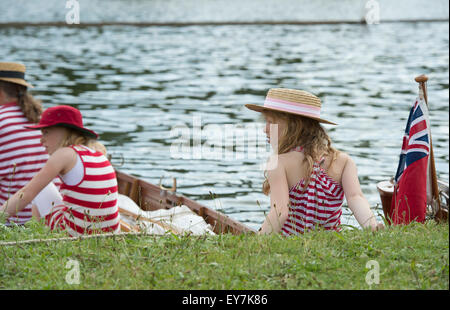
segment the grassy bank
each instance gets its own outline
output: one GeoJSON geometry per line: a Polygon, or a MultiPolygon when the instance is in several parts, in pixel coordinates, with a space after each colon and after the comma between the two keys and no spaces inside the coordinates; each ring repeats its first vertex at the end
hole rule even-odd
{"type": "MultiPolygon", "coordinates": [[[[227,235],[210,237],[146,236],[118,236],[110,238],[0,246],[0,289],[7,289],[445,289],[449,290],[449,225],[438,225],[430,222],[423,225],[417,224],[401,227],[390,227],[383,231],[375,233],[359,230],[355,231],[347,230],[341,233],[329,232],[311,232],[299,237],[283,238],[276,236],[227,235]],[[68,284],[74,282],[74,265],[69,265],[75,261],[79,268],[79,284],[68,284]],[[366,265],[370,260],[379,264],[379,283],[376,284],[375,265],[366,265]]],[[[0,241],[10,241],[63,236],[50,232],[39,223],[33,222],[24,227],[0,228],[0,241]]]]}

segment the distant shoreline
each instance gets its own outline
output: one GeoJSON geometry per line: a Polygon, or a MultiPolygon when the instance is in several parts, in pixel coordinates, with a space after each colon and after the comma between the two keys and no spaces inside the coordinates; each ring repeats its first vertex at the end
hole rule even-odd
{"type": "MultiPolygon", "coordinates": [[[[79,24],[68,24],[65,22],[39,22],[35,23],[25,22],[12,22],[0,23],[0,27],[26,27],[30,26],[37,27],[58,26],[75,27],[88,27],[111,26],[134,26],[141,27],[164,26],[175,27],[198,26],[210,26],[233,25],[318,25],[341,24],[366,24],[365,20],[356,21],[354,20],[344,20],[340,21],[251,21],[247,22],[243,21],[220,21],[216,22],[212,21],[198,22],[83,22],[79,24]]],[[[417,19],[413,20],[381,20],[379,24],[388,23],[407,23],[430,22],[449,22],[449,19],[417,19]]]]}

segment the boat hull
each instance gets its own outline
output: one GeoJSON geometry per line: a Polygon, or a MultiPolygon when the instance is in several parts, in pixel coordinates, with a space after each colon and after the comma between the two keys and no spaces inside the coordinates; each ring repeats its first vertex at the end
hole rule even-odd
{"type": "MultiPolygon", "coordinates": [[[[154,211],[162,208],[169,209],[175,206],[185,205],[199,216],[203,217],[206,223],[210,224],[216,234],[221,234],[230,233],[236,235],[246,233],[255,233],[255,230],[235,220],[220,212],[214,210],[184,196],[172,192],[133,176],[116,170],[116,174],[118,183],[118,189],[119,193],[127,196],[133,200],[143,211],[154,211]]],[[[124,227],[124,230],[132,228],[124,227]]]]}
{"type": "MultiPolygon", "coordinates": [[[[379,193],[384,215],[387,222],[391,224],[390,218],[392,198],[394,190],[394,185],[389,181],[382,181],[377,184],[377,189],[379,193]]],[[[438,180],[439,193],[440,205],[440,209],[435,211],[434,217],[436,221],[441,222],[448,222],[449,197],[449,187],[448,183],[440,180],[438,180]]]]}

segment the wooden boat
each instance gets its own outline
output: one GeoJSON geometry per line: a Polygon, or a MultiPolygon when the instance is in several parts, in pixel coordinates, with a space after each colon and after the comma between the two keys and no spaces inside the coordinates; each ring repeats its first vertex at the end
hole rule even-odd
{"type": "MultiPolygon", "coordinates": [[[[173,188],[167,188],[155,185],[138,178],[122,172],[116,171],[119,193],[129,197],[144,211],[153,211],[164,208],[169,209],[175,206],[185,205],[199,216],[203,217],[206,223],[210,224],[215,234],[221,234],[230,233],[236,235],[246,233],[255,233],[255,230],[221,213],[192,200],[182,195],[175,193],[176,189],[176,182],[175,178],[173,188]]],[[[132,230],[123,223],[122,231],[132,230]]]]}
{"type": "MultiPolygon", "coordinates": [[[[449,199],[449,183],[442,180],[437,180],[439,194],[440,208],[439,210],[433,210],[433,216],[436,220],[441,221],[448,221],[449,199]]],[[[387,220],[389,216],[391,211],[391,205],[394,188],[394,185],[392,181],[382,181],[377,184],[377,189],[379,193],[383,210],[384,215],[387,220]]]]}

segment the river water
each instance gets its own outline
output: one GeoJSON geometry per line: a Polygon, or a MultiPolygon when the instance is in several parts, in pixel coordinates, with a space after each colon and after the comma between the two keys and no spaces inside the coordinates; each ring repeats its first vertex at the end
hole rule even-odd
{"type": "MultiPolygon", "coordinates": [[[[262,128],[263,124],[258,114],[244,108],[245,103],[262,104],[267,90],[273,87],[283,87],[307,90],[319,96],[323,102],[323,117],[338,122],[338,126],[326,125],[335,147],[350,154],[357,164],[361,186],[376,214],[382,214],[376,183],[388,179],[395,173],[409,109],[418,92],[415,75],[428,74],[428,92],[436,166],[439,178],[449,180],[449,28],[446,22],[420,23],[382,23],[375,25],[344,24],[328,25],[222,25],[175,27],[100,26],[96,27],[0,27],[0,60],[26,63],[28,80],[34,85],[33,94],[42,100],[45,107],[68,103],[82,110],[86,125],[99,133],[118,169],[152,182],[170,186],[172,176],[177,178],[178,192],[218,210],[254,228],[259,228],[270,201],[261,191],[263,172],[260,167],[269,153],[262,128]]],[[[343,224],[358,225],[345,206],[343,224]]]]}
{"type": "Polygon", "coordinates": [[[65,22],[66,14],[76,5],[79,10],[80,23],[120,22],[149,23],[227,22],[290,21],[360,21],[366,18],[366,14],[378,13],[381,22],[387,21],[410,20],[433,20],[440,19],[449,20],[449,5],[447,0],[398,0],[394,1],[386,0],[341,0],[337,1],[323,0],[177,0],[44,0],[37,1],[23,0],[0,0],[0,23],[15,22],[37,23],[48,22],[65,22]]]}

